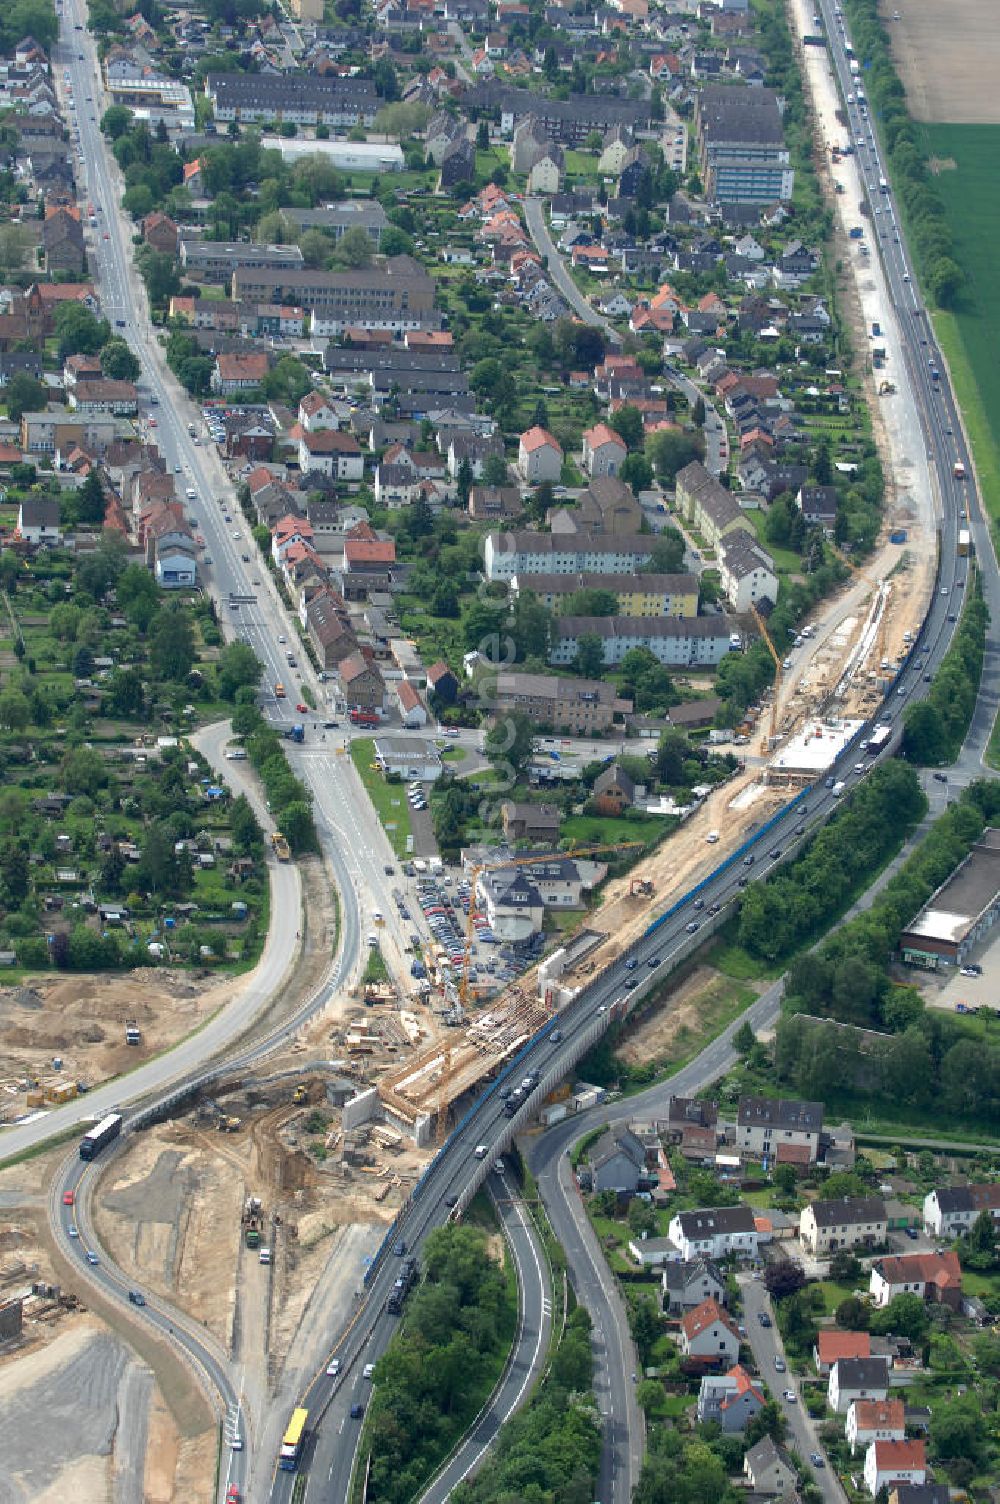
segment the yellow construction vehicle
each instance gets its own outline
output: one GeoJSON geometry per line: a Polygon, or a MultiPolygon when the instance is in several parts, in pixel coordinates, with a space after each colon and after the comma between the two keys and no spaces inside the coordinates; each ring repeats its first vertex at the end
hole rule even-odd
{"type": "Polygon", "coordinates": [[[304,1103],[307,1099],[307,1088],[303,1083],[295,1087],[292,1100],[294,1104],[304,1103]]]}

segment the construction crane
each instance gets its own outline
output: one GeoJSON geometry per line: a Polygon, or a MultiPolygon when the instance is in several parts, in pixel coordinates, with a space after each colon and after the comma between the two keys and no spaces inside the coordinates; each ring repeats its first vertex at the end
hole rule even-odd
{"type": "Polygon", "coordinates": [[[774,745],[776,738],[777,716],[780,690],[783,672],[783,663],[768,632],[764,621],[753,602],[750,602],[750,611],[761,635],[773,659],[775,666],[775,675],[768,742],[768,750],[774,745]]]}

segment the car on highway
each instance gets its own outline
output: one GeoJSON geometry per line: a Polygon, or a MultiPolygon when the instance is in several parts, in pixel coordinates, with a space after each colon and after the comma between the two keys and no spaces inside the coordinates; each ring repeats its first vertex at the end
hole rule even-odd
{"type": "Polygon", "coordinates": [[[295,707],[296,711],[301,714],[305,714],[308,713],[308,706],[303,702],[298,702],[295,707]]]}
{"type": "Polygon", "coordinates": [[[100,1262],[98,1254],[92,1250],[86,1250],[86,1259],[88,1263],[96,1267],[100,1262]]]}
{"type": "Polygon", "coordinates": [[[144,1307],[146,1303],[145,1297],[141,1291],[131,1289],[128,1293],[128,1298],[129,1302],[138,1307],[144,1307]]]}
{"type": "Polygon", "coordinates": [[[326,1372],[327,1376],[335,1377],[339,1372],[341,1367],[341,1360],[338,1358],[333,1358],[326,1368],[326,1372]]]}
{"type": "Polygon", "coordinates": [[[68,1235],[71,1239],[75,1239],[79,1238],[79,1230],[75,1225],[71,1225],[68,1229],[68,1235]]]}
{"type": "Polygon", "coordinates": [[[824,1459],[821,1454],[814,1452],[809,1454],[809,1459],[814,1468],[819,1469],[823,1469],[825,1465],[824,1459]]]}
{"type": "Polygon", "coordinates": [[[947,775],[942,772],[934,772],[932,776],[934,780],[940,783],[947,783],[947,775]]]}
{"type": "Polygon", "coordinates": [[[62,1200],[62,1204],[65,1206],[70,1207],[74,1205],[74,1193],[72,1190],[68,1190],[63,1193],[62,1200]]]}
{"type": "Polygon", "coordinates": [[[762,1327],[767,1328],[772,1325],[772,1319],[768,1313],[760,1311],[757,1318],[759,1323],[762,1327]]]}
{"type": "Polygon", "coordinates": [[[786,1402],[790,1404],[796,1403],[796,1396],[793,1390],[785,1390],[783,1393],[783,1397],[786,1402]]]}
{"type": "Polygon", "coordinates": [[[960,971],[961,975],[967,977],[973,977],[982,975],[982,966],[977,964],[972,964],[961,967],[960,971]]]}
{"type": "Polygon", "coordinates": [[[225,1504],[241,1504],[241,1495],[238,1487],[234,1484],[230,1484],[227,1489],[225,1500],[225,1504]]]}
{"type": "Polygon", "coordinates": [[[775,1355],[774,1360],[774,1367],[776,1372],[781,1373],[786,1372],[786,1364],[783,1358],[778,1355],[775,1355]]]}
{"type": "Polygon", "coordinates": [[[365,1408],[363,1403],[354,1403],[350,1409],[350,1417],[353,1419],[360,1419],[363,1417],[365,1408]]]}
{"type": "Polygon", "coordinates": [[[374,1364],[370,1362],[364,1365],[362,1377],[368,1380],[372,1378],[374,1371],[374,1364]]]}

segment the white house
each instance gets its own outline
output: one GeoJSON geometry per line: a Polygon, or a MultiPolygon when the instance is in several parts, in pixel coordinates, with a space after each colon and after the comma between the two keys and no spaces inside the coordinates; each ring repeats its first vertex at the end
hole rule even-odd
{"type": "Polygon", "coordinates": [[[738,614],[748,614],[752,605],[757,605],[764,599],[776,603],[779,583],[772,557],[746,533],[738,531],[720,540],[718,560],[722,590],[732,610],[738,614]]]}
{"type": "Polygon", "coordinates": [[[59,500],[52,497],[28,497],[21,501],[18,512],[17,531],[25,542],[36,546],[41,544],[56,545],[62,540],[59,500]]]}
{"type": "Polygon", "coordinates": [[[192,586],[196,583],[196,559],[193,547],[178,541],[165,540],[156,546],[154,572],[157,582],[164,588],[180,588],[192,586]]]}
{"type": "Polygon", "coordinates": [[[896,1296],[904,1294],[916,1294],[922,1299],[949,1305],[957,1309],[961,1301],[962,1271],[958,1256],[953,1250],[941,1252],[935,1250],[907,1255],[882,1257],[873,1262],[870,1274],[870,1292],[876,1307],[885,1308],[896,1296]]]}
{"type": "Polygon", "coordinates": [[[395,685],[395,696],[397,700],[402,725],[407,729],[419,729],[427,725],[427,712],[417,691],[408,681],[404,680],[395,685]]]}
{"type": "Polygon", "coordinates": [[[335,430],[322,429],[314,432],[304,430],[299,441],[299,468],[306,473],[322,473],[340,480],[349,481],[361,481],[364,473],[364,463],[361,447],[353,435],[335,430]]]}
{"type": "Polygon", "coordinates": [[[923,1205],[923,1220],[925,1231],[933,1237],[954,1238],[969,1230],[982,1211],[989,1211],[996,1226],[1000,1229],[1000,1182],[935,1189],[925,1197],[923,1205]]]}
{"type": "Polygon", "coordinates": [[[535,425],[520,435],[518,458],[518,469],[526,484],[537,485],[544,481],[559,482],[563,461],[563,450],[553,435],[539,425],[535,425]]]}
{"type": "Polygon", "coordinates": [[[883,1488],[888,1489],[902,1485],[924,1486],[927,1478],[926,1445],[923,1439],[909,1441],[874,1441],[869,1444],[865,1457],[864,1472],[865,1487],[871,1497],[876,1497],[883,1488]]]}
{"type": "Polygon", "coordinates": [[[846,1414],[852,1403],[861,1400],[883,1401],[887,1398],[889,1385],[889,1358],[880,1356],[876,1357],[853,1359],[842,1359],[831,1366],[828,1384],[828,1401],[832,1409],[841,1414],[846,1414]]]}
{"type": "Polygon", "coordinates": [[[902,1399],[887,1399],[882,1401],[853,1400],[848,1408],[845,1429],[845,1434],[853,1456],[859,1450],[865,1450],[872,1441],[901,1441],[905,1439],[905,1406],[902,1399]]]}
{"type": "Polygon", "coordinates": [[[335,410],[324,394],[316,390],[312,390],[304,395],[299,404],[298,415],[299,421],[305,430],[313,432],[325,429],[338,429],[339,421],[335,410]]]}
{"type": "Polygon", "coordinates": [[[736,1324],[724,1309],[713,1299],[708,1299],[686,1314],[681,1320],[680,1347],[685,1356],[723,1364],[728,1368],[738,1360],[741,1337],[736,1324]]]}
{"type": "Polygon", "coordinates": [[[742,1205],[681,1212],[674,1215],[668,1227],[668,1235],[684,1260],[691,1260],[702,1254],[714,1260],[734,1255],[744,1258],[753,1258],[757,1255],[758,1235],[752,1207],[742,1205]]]}
{"type": "Polygon", "coordinates": [[[600,422],[584,432],[582,439],[582,459],[584,468],[591,477],[606,475],[618,475],[627,455],[627,447],[619,435],[605,423],[600,422]]]}

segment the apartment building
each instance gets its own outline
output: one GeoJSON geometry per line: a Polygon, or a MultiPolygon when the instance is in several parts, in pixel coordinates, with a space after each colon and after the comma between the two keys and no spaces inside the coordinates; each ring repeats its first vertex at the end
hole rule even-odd
{"type": "Polygon", "coordinates": [[[508,710],[519,709],[540,727],[586,735],[602,732],[611,727],[615,718],[631,712],[632,702],[619,698],[615,686],[604,682],[515,671],[498,673],[495,680],[486,681],[484,700],[499,715],[508,710]]]}
{"type": "Polygon", "coordinates": [[[229,282],[234,271],[239,268],[272,270],[298,269],[304,266],[304,258],[298,246],[275,245],[220,241],[208,241],[182,235],[179,245],[179,257],[182,267],[190,277],[221,284],[229,282]]]}
{"type": "Polygon", "coordinates": [[[799,1237],[805,1249],[815,1256],[827,1256],[839,1249],[863,1245],[874,1246],[885,1242],[889,1230],[884,1200],[878,1197],[847,1197],[835,1200],[818,1200],[808,1204],[800,1214],[799,1237]]]}
{"type": "Polygon", "coordinates": [[[299,73],[268,74],[235,72],[231,73],[208,73],[205,82],[205,93],[212,105],[216,121],[250,123],[276,122],[303,125],[323,124],[347,128],[354,126],[371,127],[380,104],[373,84],[366,80],[299,73]]]}
{"type": "Polygon", "coordinates": [[[791,199],[795,176],[785,142],[782,116],[776,93],[770,89],[728,85],[707,85],[696,97],[695,124],[700,166],[709,202],[723,204],[773,204],[791,199]]]}
{"type": "Polygon", "coordinates": [[[499,580],[510,581],[516,576],[539,574],[579,575],[583,574],[634,575],[650,562],[652,544],[655,540],[652,535],[616,535],[595,534],[588,531],[544,534],[526,530],[487,534],[484,547],[484,566],[487,579],[491,582],[499,580]]]}
{"type": "Polygon", "coordinates": [[[745,1096],[740,1099],[737,1120],[737,1147],[742,1158],[757,1160],[767,1159],[769,1163],[800,1162],[800,1154],[782,1156],[782,1147],[805,1151],[805,1162],[811,1164],[816,1162],[823,1121],[823,1103],[752,1096],[745,1096]]]}
{"type": "Polygon", "coordinates": [[[581,639],[595,637],[601,642],[603,663],[607,666],[618,665],[632,648],[643,648],[651,652],[661,663],[671,666],[717,666],[733,647],[733,630],[729,617],[715,616],[686,618],[672,617],[649,618],[584,616],[563,616],[553,619],[549,662],[559,666],[572,664],[577,658],[581,639]]]}
{"type": "Polygon", "coordinates": [[[312,333],[339,334],[353,325],[399,332],[419,327],[434,314],[434,281],[410,256],[397,256],[378,266],[355,271],[327,272],[318,270],[239,268],[233,273],[231,294],[234,301],[278,303],[290,300],[310,313],[312,333]]]}
{"type": "Polygon", "coordinates": [[[753,542],[757,540],[753,525],[742,511],[734,496],[698,461],[693,461],[677,473],[675,484],[676,499],[687,523],[697,529],[711,548],[717,548],[723,538],[737,531],[745,531],[753,542]]]}
{"type": "Polygon", "coordinates": [[[515,596],[522,591],[530,591],[549,609],[559,612],[573,595],[582,590],[605,591],[615,596],[619,615],[627,617],[661,617],[694,618],[698,613],[698,578],[693,574],[588,574],[566,575],[545,573],[517,575],[511,582],[511,594],[515,596]]]}

